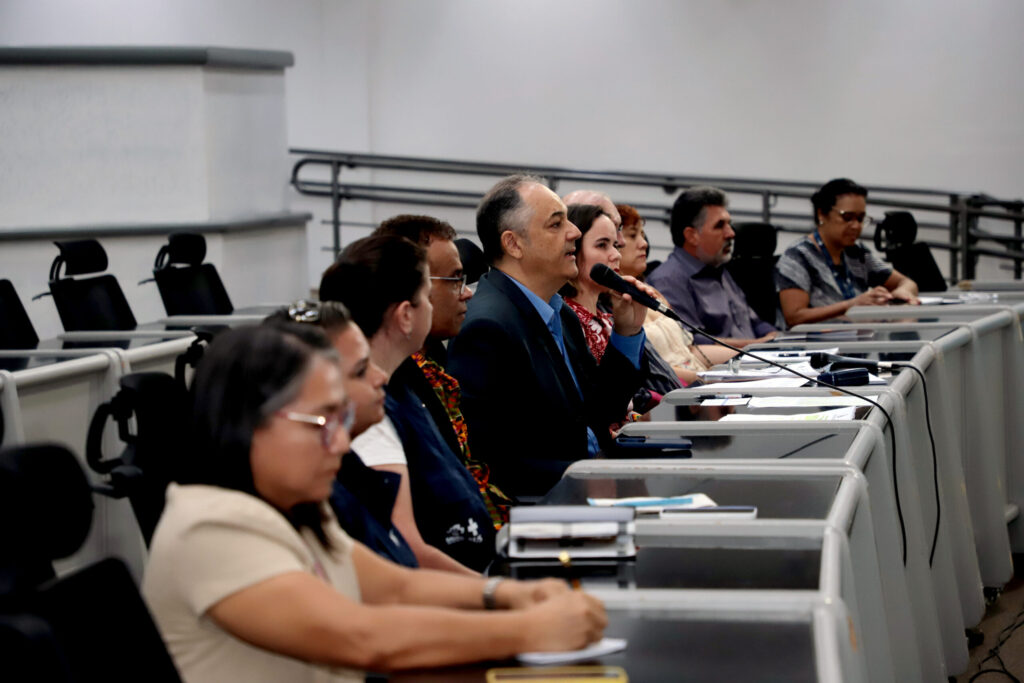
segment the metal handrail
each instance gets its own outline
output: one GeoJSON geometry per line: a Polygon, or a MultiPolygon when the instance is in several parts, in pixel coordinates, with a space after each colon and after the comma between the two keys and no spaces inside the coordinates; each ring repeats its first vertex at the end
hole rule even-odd
{"type": "MultiPolygon", "coordinates": [[[[342,170],[360,168],[430,174],[501,177],[517,172],[540,176],[554,191],[563,182],[657,188],[669,195],[696,184],[713,185],[728,193],[760,197],[761,210],[735,209],[732,213],[776,225],[782,232],[804,232],[812,228],[810,215],[774,210],[778,199],[808,199],[819,186],[818,182],[673,174],[612,170],[587,170],[564,167],[427,158],[297,148],[289,151],[301,157],[293,166],[290,183],[300,194],[332,198],[333,252],[341,251],[341,201],[365,201],[465,209],[474,209],[483,193],[479,191],[341,181],[342,170]],[[329,169],[329,180],[303,178],[303,169],[320,167],[329,169]]],[[[950,280],[974,279],[978,255],[1013,260],[1014,278],[1020,280],[1024,258],[1022,230],[1024,223],[1024,200],[1000,200],[983,195],[915,187],[869,185],[872,205],[948,215],[948,223],[920,222],[919,227],[928,230],[948,230],[949,242],[922,240],[931,247],[949,251],[950,280]],[[1013,222],[1013,235],[999,235],[977,228],[981,218],[1013,222]],[[998,243],[1004,250],[978,246],[980,240],[998,243]],[[1002,207],[1002,211],[991,210],[992,206],[1002,207]]],[[[641,202],[631,202],[646,220],[669,224],[670,206],[641,202]]]]}

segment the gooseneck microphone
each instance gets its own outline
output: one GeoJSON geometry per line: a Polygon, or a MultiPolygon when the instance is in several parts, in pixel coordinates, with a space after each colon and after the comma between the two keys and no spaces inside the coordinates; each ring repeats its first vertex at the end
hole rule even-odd
{"type": "Polygon", "coordinates": [[[809,362],[812,367],[816,369],[831,364],[831,370],[837,370],[853,368],[866,368],[869,372],[877,374],[879,369],[890,370],[893,368],[894,364],[890,362],[878,361],[874,361],[822,352],[812,352],[810,356],[809,362]]]}
{"type": "MultiPolygon", "coordinates": [[[[897,482],[895,429],[890,414],[877,402],[872,399],[831,383],[803,374],[784,365],[739,348],[721,340],[702,329],[682,319],[670,308],[621,277],[605,264],[598,263],[591,268],[590,278],[596,283],[621,294],[627,294],[636,302],[646,307],[657,311],[674,320],[691,332],[703,335],[717,344],[758,361],[781,369],[817,385],[827,387],[860,399],[876,407],[885,416],[892,446],[892,477],[895,494],[896,511],[900,527],[903,565],[907,564],[907,549],[906,532],[897,482]]],[[[881,365],[859,359],[833,356],[844,361],[855,361],[858,365],[847,365],[842,367],[866,367],[868,363],[875,366],[875,371],[881,365]]],[[[815,353],[822,366],[833,361],[825,358],[831,354],[815,353]]],[[[840,369],[834,365],[833,369],[840,369]]]]}
{"type": "Polygon", "coordinates": [[[599,263],[591,267],[590,278],[596,283],[621,294],[627,294],[636,302],[680,322],[678,315],[670,308],[652,296],[648,295],[633,284],[624,279],[605,264],[599,263]]]}

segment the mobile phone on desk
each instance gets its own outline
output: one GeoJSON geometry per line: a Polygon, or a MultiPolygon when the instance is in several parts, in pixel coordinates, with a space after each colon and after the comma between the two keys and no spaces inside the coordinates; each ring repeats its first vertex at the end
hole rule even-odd
{"type": "Polygon", "coordinates": [[[616,445],[625,451],[624,456],[631,452],[648,457],[660,454],[672,457],[691,457],[692,441],[688,438],[682,436],[660,435],[630,435],[620,434],[616,439],[616,445]]]}
{"type": "Polygon", "coordinates": [[[728,520],[755,519],[757,515],[757,506],[737,505],[727,505],[725,506],[717,506],[697,508],[665,508],[660,513],[660,519],[667,519],[695,521],[708,520],[728,520]]]}

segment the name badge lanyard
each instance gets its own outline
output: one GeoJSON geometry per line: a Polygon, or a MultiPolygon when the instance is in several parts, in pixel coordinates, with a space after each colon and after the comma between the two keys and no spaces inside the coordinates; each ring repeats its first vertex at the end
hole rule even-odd
{"type": "Polygon", "coordinates": [[[849,275],[849,271],[841,254],[841,258],[844,262],[841,266],[837,266],[833,261],[830,254],[826,248],[818,231],[816,229],[813,234],[814,239],[833,274],[835,280],[845,299],[852,299],[858,295],[849,275]]]}

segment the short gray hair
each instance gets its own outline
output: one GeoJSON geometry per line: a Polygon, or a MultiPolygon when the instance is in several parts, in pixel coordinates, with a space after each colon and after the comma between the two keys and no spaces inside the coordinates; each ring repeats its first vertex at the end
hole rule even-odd
{"type": "Polygon", "coordinates": [[[546,184],[541,178],[523,173],[504,177],[486,193],[478,206],[476,218],[478,236],[486,259],[492,264],[502,257],[501,236],[506,230],[520,234],[524,234],[529,218],[530,207],[523,201],[519,188],[528,183],[546,184]]]}

